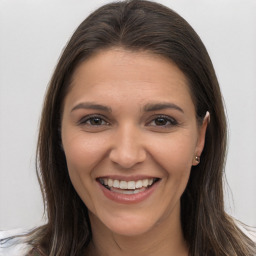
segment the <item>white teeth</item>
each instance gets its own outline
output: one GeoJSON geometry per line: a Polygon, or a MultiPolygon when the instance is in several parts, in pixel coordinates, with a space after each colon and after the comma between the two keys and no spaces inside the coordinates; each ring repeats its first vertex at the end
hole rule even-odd
{"type": "Polygon", "coordinates": [[[120,189],[127,189],[128,187],[128,185],[126,181],[120,181],[119,185],[120,183],[120,189]]]}
{"type": "Polygon", "coordinates": [[[140,180],[136,181],[136,188],[142,188],[142,182],[143,181],[140,180]]]}
{"type": "Polygon", "coordinates": [[[125,190],[117,189],[112,187],[111,190],[111,191],[122,194],[136,194],[140,192],[142,192],[146,190],[146,188],[142,187],[144,188],[133,190],[127,190],[123,189],[125,190]]]}
{"type": "Polygon", "coordinates": [[[135,189],[135,181],[129,181],[128,184],[128,189],[135,189]]]}
{"type": "Polygon", "coordinates": [[[107,181],[107,185],[110,187],[114,186],[113,185],[113,180],[112,179],[108,179],[107,181]]]}
{"type": "Polygon", "coordinates": [[[148,179],[144,179],[142,182],[143,186],[146,187],[150,184],[149,183],[148,179]]]}
{"type": "Polygon", "coordinates": [[[120,185],[118,180],[114,180],[113,185],[113,187],[117,188],[121,188],[120,187],[119,185],[120,185]]]}
{"type": "Polygon", "coordinates": [[[114,179],[103,178],[105,179],[100,179],[100,183],[111,188],[113,187],[114,188],[125,190],[132,190],[139,189],[144,187],[145,188],[153,184],[154,180],[153,178],[140,180],[134,181],[112,180],[114,179]]]}

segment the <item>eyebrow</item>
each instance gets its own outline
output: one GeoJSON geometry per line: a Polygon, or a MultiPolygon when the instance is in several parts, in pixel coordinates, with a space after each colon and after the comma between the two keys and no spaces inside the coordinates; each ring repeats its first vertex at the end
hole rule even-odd
{"type": "Polygon", "coordinates": [[[183,113],[184,113],[184,110],[175,104],[171,103],[157,103],[153,104],[146,104],[144,107],[144,111],[146,112],[162,110],[167,109],[174,109],[179,111],[183,113]]]}
{"type": "MultiPolygon", "coordinates": [[[[169,103],[148,103],[150,104],[146,104],[143,109],[146,112],[155,111],[167,109],[174,109],[184,113],[183,109],[176,105],[177,104],[169,103]]],[[[92,109],[104,111],[108,112],[112,112],[112,110],[111,108],[100,104],[96,104],[91,102],[83,102],[85,103],[80,103],[74,107],[72,108],[71,112],[72,112],[78,109],[92,109]]]]}
{"type": "Polygon", "coordinates": [[[82,109],[91,109],[100,110],[108,112],[112,112],[112,109],[108,107],[103,105],[97,104],[90,102],[83,102],[85,103],[81,103],[72,108],[71,112],[75,111],[73,110],[82,109]]]}

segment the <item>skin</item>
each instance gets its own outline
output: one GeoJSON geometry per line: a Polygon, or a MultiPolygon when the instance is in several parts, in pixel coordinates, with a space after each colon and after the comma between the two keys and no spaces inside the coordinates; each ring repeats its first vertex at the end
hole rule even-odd
{"type": "Polygon", "coordinates": [[[80,65],[74,73],[70,91],[65,98],[62,121],[62,142],[67,161],[70,178],[77,192],[88,208],[93,234],[93,239],[88,249],[88,255],[177,255],[188,255],[188,250],[183,237],[180,220],[180,198],[187,185],[192,165],[196,165],[195,156],[200,156],[203,149],[208,118],[199,126],[196,120],[195,108],[190,94],[186,78],[176,65],[163,58],[147,52],[133,52],[118,48],[98,52],[80,65]],[[142,175],[161,178],[154,191],[149,197],[139,203],[129,204],[118,203],[105,197],[100,188],[96,178],[117,175],[128,177],[142,175]],[[145,111],[145,107],[165,103],[172,103],[172,107],[145,111]],[[107,107],[108,110],[95,107],[88,107],[91,103],[107,107]]]}

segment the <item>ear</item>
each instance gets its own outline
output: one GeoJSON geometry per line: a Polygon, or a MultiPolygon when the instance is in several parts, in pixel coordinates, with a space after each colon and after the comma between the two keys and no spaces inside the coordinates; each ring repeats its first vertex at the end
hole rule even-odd
{"type": "Polygon", "coordinates": [[[207,111],[202,124],[199,128],[198,133],[198,137],[197,144],[195,149],[195,153],[193,159],[192,165],[195,166],[199,164],[200,162],[200,157],[204,147],[205,142],[205,138],[207,127],[210,122],[210,113],[207,111]]]}

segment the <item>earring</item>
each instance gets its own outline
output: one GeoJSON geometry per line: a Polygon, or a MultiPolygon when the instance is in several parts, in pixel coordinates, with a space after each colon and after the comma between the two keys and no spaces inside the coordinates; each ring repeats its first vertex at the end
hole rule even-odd
{"type": "Polygon", "coordinates": [[[200,161],[200,156],[195,156],[195,160],[199,165],[200,161]]]}

